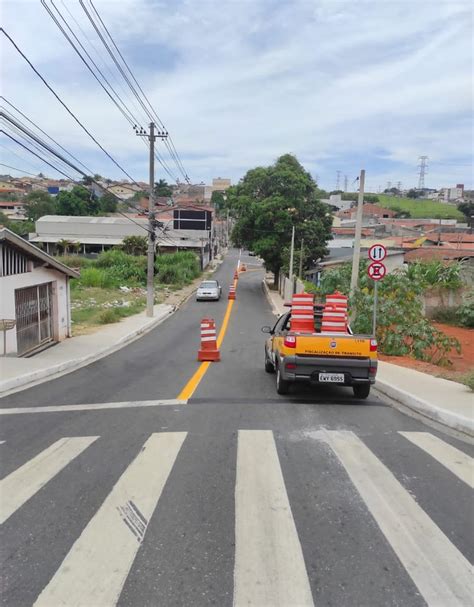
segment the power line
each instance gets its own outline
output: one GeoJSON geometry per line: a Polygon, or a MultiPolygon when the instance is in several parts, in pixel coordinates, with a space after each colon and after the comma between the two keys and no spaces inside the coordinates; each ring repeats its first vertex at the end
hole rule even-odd
{"type": "MultiPolygon", "coordinates": [[[[140,121],[134,114],[113,87],[102,71],[93,59],[72,29],[65,18],[52,0],[51,3],[55,10],[91,63],[99,75],[94,70],[77,47],[62,25],[55,16],[53,12],[47,5],[45,0],[41,0],[41,3],[58,28],[84,64],[132,127],[140,125],[140,121]],[[109,87],[110,91],[106,88],[109,87]]],[[[169,168],[157,152],[155,153],[156,158],[163,168],[174,181],[175,178],[169,168]]],[[[70,16],[73,19],[85,38],[91,44],[84,32],[74,17],[63,3],[70,16]]],[[[97,49],[93,47],[97,54],[97,49]]]]}
{"type": "MultiPolygon", "coordinates": [[[[139,101],[146,113],[152,121],[156,120],[163,130],[167,130],[164,124],[157,114],[147,96],[143,90],[113,38],[93,2],[89,0],[92,9],[122,61],[124,65],[150,109],[148,110],[136,91],[130,80],[126,75],[108,44],[100,33],[91,15],[85,6],[83,0],[79,0],[82,7],[112,58],[117,67],[124,77],[127,83],[139,101]]],[[[189,182],[189,178],[180,159],[171,136],[168,133],[169,141],[164,142],[171,156],[175,161],[179,170],[187,182],[189,182]]]]}
{"type": "Polygon", "coordinates": [[[28,64],[30,67],[40,79],[76,122],[116,166],[134,183],[138,185],[137,183],[129,174],[109,153],[98,141],[76,116],[48,83],[45,79],[38,71],[31,62],[6,32],[3,27],[0,30],[7,38],[18,52],[28,64]]]}
{"type": "Polygon", "coordinates": [[[29,118],[22,112],[13,104],[4,97],[0,96],[1,100],[2,99],[31,124],[39,131],[65,152],[72,158],[82,166],[89,172],[92,170],[89,168],[67,150],[53,138],[49,135],[42,129],[33,121],[29,118]]]}
{"type": "Polygon", "coordinates": [[[37,176],[36,174],[25,171],[16,167],[11,166],[3,163],[0,163],[0,166],[2,166],[16,171],[22,173],[36,177],[37,176]]]}

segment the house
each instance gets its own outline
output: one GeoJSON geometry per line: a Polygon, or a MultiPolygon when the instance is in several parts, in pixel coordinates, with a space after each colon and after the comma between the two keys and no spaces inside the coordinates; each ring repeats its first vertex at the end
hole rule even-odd
{"type": "MultiPolygon", "coordinates": [[[[388,219],[396,217],[397,212],[379,205],[371,203],[363,203],[363,220],[378,219],[384,218],[388,219]]],[[[349,219],[356,220],[357,209],[355,206],[354,208],[350,208],[337,212],[336,215],[342,219],[349,219]]]]}
{"type": "Polygon", "coordinates": [[[24,210],[24,203],[21,201],[0,201],[0,213],[2,213],[10,219],[14,219],[21,220],[25,219],[24,210]]]}
{"type": "Polygon", "coordinates": [[[4,227],[0,232],[0,283],[2,295],[0,302],[0,319],[15,321],[15,326],[6,332],[6,354],[21,356],[28,356],[54,343],[71,336],[71,324],[69,279],[78,278],[79,274],[4,227]]]}
{"type": "Polygon", "coordinates": [[[141,187],[135,184],[126,182],[115,184],[108,187],[107,190],[114,195],[123,200],[127,200],[131,198],[138,192],[142,191],[141,187]]]}

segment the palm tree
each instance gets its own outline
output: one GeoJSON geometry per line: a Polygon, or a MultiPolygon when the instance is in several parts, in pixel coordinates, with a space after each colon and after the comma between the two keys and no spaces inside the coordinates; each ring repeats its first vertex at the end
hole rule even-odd
{"type": "Polygon", "coordinates": [[[60,251],[62,251],[62,254],[66,256],[69,251],[69,249],[76,244],[69,240],[65,239],[62,239],[57,242],[57,246],[60,251]]]}

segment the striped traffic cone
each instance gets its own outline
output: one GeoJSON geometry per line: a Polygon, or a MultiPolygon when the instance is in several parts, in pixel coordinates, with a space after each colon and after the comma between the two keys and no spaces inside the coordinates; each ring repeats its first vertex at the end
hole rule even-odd
{"type": "Polygon", "coordinates": [[[234,280],[238,280],[239,276],[238,275],[238,270],[235,270],[234,275],[234,280]]]}
{"type": "Polygon", "coordinates": [[[242,264],[240,267],[240,271],[243,272],[245,272],[247,269],[245,264],[242,264]]]}
{"type": "Polygon", "coordinates": [[[342,307],[329,304],[326,304],[323,309],[323,313],[321,331],[323,333],[347,333],[347,311],[342,307]]]}
{"type": "Polygon", "coordinates": [[[229,286],[228,300],[235,300],[236,298],[236,289],[234,285],[233,284],[229,286]]]}
{"type": "Polygon", "coordinates": [[[217,347],[217,340],[215,323],[214,319],[208,318],[203,318],[201,322],[201,346],[198,352],[198,361],[207,361],[216,362],[220,361],[220,353],[217,347]]]}
{"type": "Polygon", "coordinates": [[[294,294],[292,299],[291,308],[291,323],[290,325],[291,331],[306,332],[315,332],[314,315],[314,295],[307,293],[302,293],[300,294],[294,294]]]}

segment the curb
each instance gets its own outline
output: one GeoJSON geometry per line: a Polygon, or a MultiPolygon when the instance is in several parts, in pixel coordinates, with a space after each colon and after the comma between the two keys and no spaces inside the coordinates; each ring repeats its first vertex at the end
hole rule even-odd
{"type": "MultiPolygon", "coordinates": [[[[124,336],[117,342],[97,352],[83,357],[70,360],[66,362],[32,372],[0,383],[0,399],[14,393],[57,378],[86,366],[111,354],[136,340],[156,327],[174,313],[193,296],[197,289],[196,286],[190,293],[179,300],[177,304],[171,305],[165,304],[170,308],[160,316],[154,319],[148,324],[124,336]]],[[[212,270],[212,274],[223,263],[224,259],[220,259],[212,270]]]]}
{"type": "Polygon", "coordinates": [[[397,403],[429,419],[449,428],[463,433],[474,438],[474,420],[469,418],[440,408],[393,385],[382,380],[377,379],[374,387],[377,391],[393,400],[397,403]]]}
{"type": "Polygon", "coordinates": [[[177,310],[179,306],[169,306],[169,309],[164,311],[160,316],[155,318],[148,324],[139,328],[124,336],[117,342],[97,352],[61,363],[23,375],[1,383],[0,390],[0,397],[4,397],[17,391],[29,388],[46,381],[56,379],[61,376],[86,366],[111,354],[136,340],[156,327],[169,317],[177,310]]]}
{"type": "Polygon", "coordinates": [[[262,281],[262,288],[270,305],[272,309],[273,314],[279,317],[282,314],[277,307],[272,297],[268,286],[264,278],[262,281]]]}

